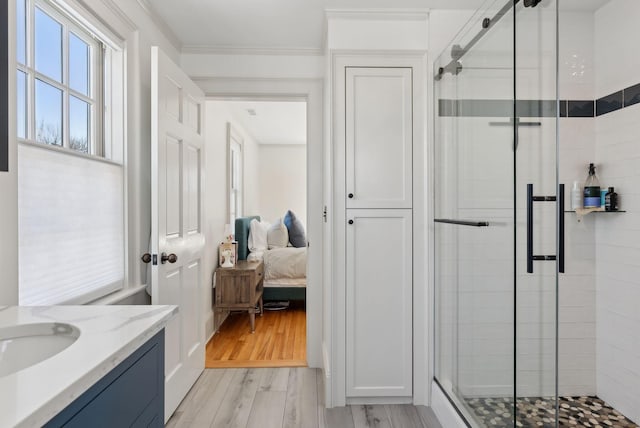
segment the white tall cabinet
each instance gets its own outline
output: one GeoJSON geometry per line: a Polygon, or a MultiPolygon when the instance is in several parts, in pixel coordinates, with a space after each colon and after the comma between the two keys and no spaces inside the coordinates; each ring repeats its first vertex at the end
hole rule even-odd
{"type": "Polygon", "coordinates": [[[413,377],[413,294],[413,72],[412,68],[390,66],[378,67],[346,66],[344,70],[344,166],[346,236],[345,295],[346,314],[345,385],[347,402],[374,402],[371,398],[411,398],[413,377]]]}

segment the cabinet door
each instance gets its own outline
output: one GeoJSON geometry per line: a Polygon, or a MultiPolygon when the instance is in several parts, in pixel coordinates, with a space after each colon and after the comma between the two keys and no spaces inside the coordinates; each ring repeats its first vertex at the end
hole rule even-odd
{"type": "Polygon", "coordinates": [[[346,67],[346,186],[347,208],[412,208],[412,150],[413,134],[412,103],[412,68],[366,68],[346,67]]]}
{"type": "Polygon", "coordinates": [[[412,220],[411,209],[384,209],[370,210],[347,210],[347,283],[346,287],[347,311],[346,317],[347,327],[346,377],[347,381],[347,397],[397,396],[408,397],[412,395],[412,220]]]}

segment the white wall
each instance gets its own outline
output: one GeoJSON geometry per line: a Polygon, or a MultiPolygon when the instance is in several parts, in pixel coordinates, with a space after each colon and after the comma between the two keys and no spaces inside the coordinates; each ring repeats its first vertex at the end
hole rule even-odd
{"type": "Polygon", "coordinates": [[[244,130],[239,126],[239,122],[236,121],[240,130],[245,135],[244,150],[244,168],[243,172],[244,180],[244,204],[243,215],[252,215],[260,212],[260,207],[259,203],[261,195],[261,185],[259,173],[260,161],[260,145],[244,130]]]}
{"type": "Polygon", "coordinates": [[[181,66],[191,77],[209,77],[254,78],[267,79],[271,78],[278,79],[285,77],[293,77],[301,79],[321,78],[323,74],[324,57],[317,55],[253,54],[248,54],[241,51],[235,54],[203,51],[205,52],[184,52],[181,57],[181,66]]]}
{"type": "Polygon", "coordinates": [[[244,173],[244,202],[243,215],[250,215],[256,212],[258,208],[258,162],[258,146],[251,136],[244,130],[234,118],[230,110],[224,101],[216,101],[208,100],[206,104],[205,133],[206,146],[205,157],[205,183],[204,187],[205,219],[204,231],[207,244],[204,259],[206,263],[204,269],[206,279],[202,297],[202,310],[205,315],[205,333],[207,338],[214,333],[212,302],[212,289],[213,273],[218,264],[218,244],[224,241],[224,227],[228,222],[227,178],[228,164],[227,139],[227,124],[230,123],[243,139],[244,173]]]}
{"type": "MultiPolygon", "coordinates": [[[[640,330],[640,312],[637,307],[640,299],[640,182],[638,141],[640,137],[640,103],[596,118],[596,161],[600,167],[600,181],[602,186],[614,186],[621,199],[621,207],[629,212],[623,214],[603,215],[597,219],[596,228],[597,318],[597,382],[598,396],[636,422],[640,422],[640,342],[637,335],[640,330]]],[[[640,56],[628,53],[637,51],[637,42],[640,38],[640,27],[636,26],[640,15],[640,2],[633,0],[616,0],[607,4],[595,13],[595,36],[596,96],[601,97],[635,84],[640,83],[640,56]]]]}
{"type": "Polygon", "coordinates": [[[288,209],[292,210],[301,221],[306,226],[307,204],[306,186],[307,182],[307,154],[305,145],[263,145],[259,145],[259,164],[258,168],[259,184],[259,207],[256,212],[266,221],[273,222],[284,215],[288,209]]]}
{"type": "Polygon", "coordinates": [[[327,46],[329,50],[342,49],[347,49],[359,51],[365,50],[392,51],[427,51],[428,37],[427,12],[421,13],[415,11],[402,12],[368,11],[351,13],[340,11],[329,11],[328,16],[327,33],[327,46]]]}

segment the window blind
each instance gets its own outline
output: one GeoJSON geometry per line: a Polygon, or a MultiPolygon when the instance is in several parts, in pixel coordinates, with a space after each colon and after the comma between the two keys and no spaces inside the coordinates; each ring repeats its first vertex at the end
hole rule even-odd
{"type": "Polygon", "coordinates": [[[19,222],[19,305],[83,304],[123,287],[125,263],[124,212],[124,171],[120,165],[39,147],[29,144],[18,144],[19,222]]]}

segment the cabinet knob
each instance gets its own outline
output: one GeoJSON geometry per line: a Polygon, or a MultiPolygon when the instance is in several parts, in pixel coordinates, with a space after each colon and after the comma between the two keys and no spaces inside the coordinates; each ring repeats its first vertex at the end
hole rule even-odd
{"type": "Polygon", "coordinates": [[[349,221],[348,219],[348,223],[349,225],[353,225],[354,224],[354,220],[353,219],[350,219],[349,221]]]}
{"type": "Polygon", "coordinates": [[[349,193],[348,196],[348,198],[352,199],[354,198],[354,194],[353,193],[349,193]]]}

